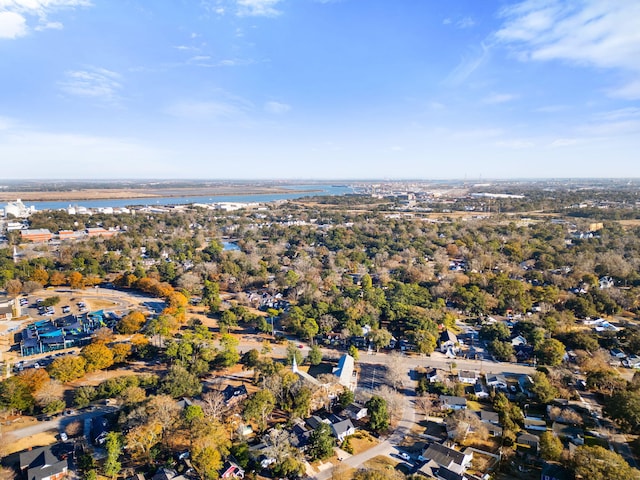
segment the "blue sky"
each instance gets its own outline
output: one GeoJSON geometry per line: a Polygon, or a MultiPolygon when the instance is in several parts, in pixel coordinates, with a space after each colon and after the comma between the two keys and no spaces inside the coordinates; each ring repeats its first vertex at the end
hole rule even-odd
{"type": "Polygon", "coordinates": [[[421,1],[417,0],[0,0],[0,155],[3,178],[233,178],[401,179],[406,178],[640,177],[640,2],[634,0],[421,1]]]}

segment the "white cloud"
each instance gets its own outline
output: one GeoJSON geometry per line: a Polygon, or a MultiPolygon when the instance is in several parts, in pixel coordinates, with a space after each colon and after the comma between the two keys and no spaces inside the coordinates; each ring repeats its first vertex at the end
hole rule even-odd
{"type": "Polygon", "coordinates": [[[617,88],[609,89],[607,93],[612,97],[624,99],[629,100],[636,100],[640,99],[640,80],[635,80],[617,88]]]}
{"type": "Polygon", "coordinates": [[[606,1],[598,0],[584,0],[580,2],[568,2],[561,0],[528,0],[505,8],[499,13],[504,20],[502,28],[495,34],[497,40],[513,46],[520,58],[539,61],[552,60],[559,60],[581,65],[603,68],[611,68],[640,72],[640,35],[638,35],[638,17],[640,17],[640,2],[633,0],[606,1]]]}
{"type": "Polygon", "coordinates": [[[78,96],[95,98],[110,102],[118,100],[118,92],[122,87],[120,74],[103,68],[90,67],[85,70],[79,70],[66,72],[67,80],[58,84],[67,93],[78,96]]]}
{"type": "Polygon", "coordinates": [[[41,31],[49,29],[60,30],[64,28],[63,24],[60,22],[46,22],[45,24],[39,25],[35,27],[36,32],[37,31],[41,31]]]}
{"type": "Polygon", "coordinates": [[[14,39],[24,35],[27,33],[26,19],[18,13],[9,11],[0,11],[0,39],[4,38],[7,39],[14,39]]]}
{"type": "Polygon", "coordinates": [[[550,146],[553,148],[573,146],[583,142],[583,140],[576,138],[560,138],[551,142],[550,146]]]}
{"type": "Polygon", "coordinates": [[[472,27],[476,25],[476,23],[472,18],[467,16],[463,18],[456,23],[456,26],[459,28],[464,29],[472,27]]]}
{"type": "Polygon", "coordinates": [[[518,95],[510,94],[505,93],[501,94],[496,93],[489,96],[482,100],[482,103],[487,105],[498,104],[509,102],[518,98],[518,95]]]}
{"type": "Polygon", "coordinates": [[[280,115],[286,113],[291,110],[291,106],[287,104],[274,101],[270,101],[264,104],[264,108],[266,112],[273,114],[280,115]]]}
{"type": "Polygon", "coordinates": [[[49,15],[63,9],[91,6],[91,3],[87,0],[0,0],[0,38],[6,38],[13,39],[27,34],[29,30],[28,19],[33,18],[36,23],[34,29],[38,31],[49,29],[63,29],[62,22],[48,20],[49,15]]]}
{"type": "Polygon", "coordinates": [[[473,73],[477,69],[486,61],[489,55],[489,47],[484,43],[480,45],[481,49],[479,52],[475,52],[470,56],[464,57],[458,65],[447,77],[444,83],[451,86],[458,86],[465,82],[473,73]]]}
{"type": "Polygon", "coordinates": [[[237,16],[257,16],[274,17],[280,15],[281,11],[277,10],[277,6],[282,0],[236,0],[237,6],[237,16]]]}

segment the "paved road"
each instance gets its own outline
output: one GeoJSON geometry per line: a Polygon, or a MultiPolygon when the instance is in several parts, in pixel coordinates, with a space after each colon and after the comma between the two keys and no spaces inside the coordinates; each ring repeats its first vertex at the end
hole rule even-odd
{"type": "Polygon", "coordinates": [[[100,406],[92,411],[82,411],[72,415],[60,416],[48,421],[39,421],[32,425],[6,433],[9,437],[17,440],[48,431],[54,431],[61,432],[70,422],[77,420],[83,421],[88,418],[93,418],[107,413],[111,413],[117,411],[118,407],[108,406],[100,406]]]}

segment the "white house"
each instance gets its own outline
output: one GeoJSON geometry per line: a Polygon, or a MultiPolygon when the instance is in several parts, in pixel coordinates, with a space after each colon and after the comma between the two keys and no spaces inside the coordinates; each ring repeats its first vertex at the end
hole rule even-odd
{"type": "Polygon", "coordinates": [[[421,454],[422,459],[432,461],[445,468],[460,475],[464,473],[471,465],[473,458],[473,453],[467,449],[464,453],[437,443],[433,443],[421,454]]]}
{"type": "Polygon", "coordinates": [[[443,410],[461,410],[467,408],[467,402],[466,398],[462,397],[445,395],[440,395],[439,399],[440,401],[442,411],[443,410]]]}
{"type": "Polygon", "coordinates": [[[466,370],[460,370],[458,373],[458,378],[459,382],[469,384],[474,384],[476,383],[478,378],[478,374],[476,371],[466,370]]]}
{"type": "Polygon", "coordinates": [[[508,383],[505,377],[501,375],[488,375],[486,378],[486,382],[487,386],[497,389],[507,390],[508,383]]]}

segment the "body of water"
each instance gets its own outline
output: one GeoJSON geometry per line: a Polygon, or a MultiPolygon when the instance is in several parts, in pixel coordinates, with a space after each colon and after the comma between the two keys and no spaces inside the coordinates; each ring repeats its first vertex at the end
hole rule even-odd
{"type": "Polygon", "coordinates": [[[141,198],[87,200],[61,201],[23,202],[28,206],[34,205],[37,210],[47,210],[65,209],[71,206],[80,206],[88,208],[103,208],[110,207],[117,208],[135,206],[147,206],[180,205],[196,203],[217,203],[221,202],[242,203],[271,202],[281,200],[290,200],[305,197],[324,195],[342,195],[354,192],[349,186],[322,185],[290,185],[281,187],[300,191],[293,193],[234,195],[175,197],[141,198]]]}

